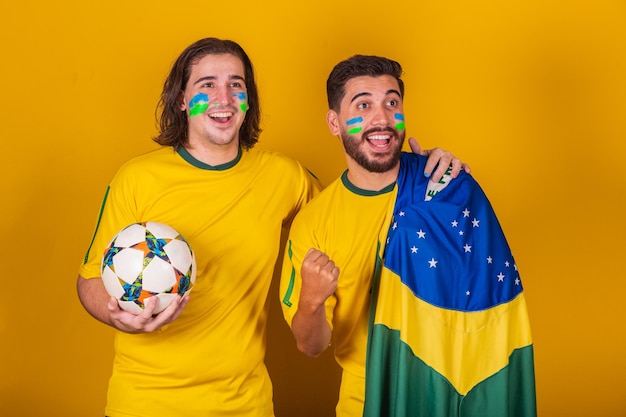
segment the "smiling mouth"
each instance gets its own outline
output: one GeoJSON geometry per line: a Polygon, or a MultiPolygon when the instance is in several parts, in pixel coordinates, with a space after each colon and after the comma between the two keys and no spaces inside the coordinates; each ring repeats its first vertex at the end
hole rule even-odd
{"type": "Polygon", "coordinates": [[[217,112],[209,114],[207,115],[211,118],[216,121],[221,122],[227,122],[232,117],[234,113],[229,111],[224,111],[222,112],[217,112]]]}
{"type": "Polygon", "coordinates": [[[366,135],[365,138],[369,143],[375,147],[379,147],[382,148],[387,146],[395,135],[390,132],[385,132],[377,131],[366,135]]]}

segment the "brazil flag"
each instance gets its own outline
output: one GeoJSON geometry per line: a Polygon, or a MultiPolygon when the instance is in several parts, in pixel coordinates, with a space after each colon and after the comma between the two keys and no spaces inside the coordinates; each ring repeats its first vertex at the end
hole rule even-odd
{"type": "Polygon", "coordinates": [[[403,153],[397,185],[398,190],[381,271],[374,286],[366,374],[365,416],[493,417],[536,416],[533,346],[524,293],[517,266],[491,205],[480,187],[470,175],[463,173],[450,182],[448,176],[435,188],[422,173],[426,158],[403,153]]]}

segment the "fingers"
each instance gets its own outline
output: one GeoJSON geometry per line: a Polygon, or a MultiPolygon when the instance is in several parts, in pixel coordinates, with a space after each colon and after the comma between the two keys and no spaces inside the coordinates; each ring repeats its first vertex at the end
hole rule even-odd
{"type": "Polygon", "coordinates": [[[440,148],[435,148],[427,152],[428,158],[424,170],[424,174],[426,177],[430,177],[431,181],[435,182],[439,182],[439,181],[445,173],[449,166],[453,158],[452,154],[443,150],[440,148]]]}
{"type": "Polygon", "coordinates": [[[468,175],[471,171],[471,169],[468,164],[464,163],[459,159],[455,157],[454,156],[450,165],[451,170],[450,171],[450,175],[452,178],[456,178],[461,171],[465,171],[468,175]]]}
{"type": "Polygon", "coordinates": [[[305,256],[302,267],[311,273],[314,273],[318,275],[324,272],[330,273],[334,278],[338,277],[339,273],[339,269],[331,259],[325,253],[315,249],[311,248],[305,256]]]}
{"type": "Polygon", "coordinates": [[[140,314],[134,314],[120,309],[115,298],[112,298],[107,305],[110,312],[111,321],[116,328],[127,333],[146,333],[155,331],[172,322],[179,316],[189,301],[189,294],[182,297],[177,295],[164,310],[156,314],[154,314],[159,302],[158,297],[151,297],[140,314]]]}
{"type": "Polygon", "coordinates": [[[184,297],[178,296],[174,298],[165,310],[164,310],[156,316],[156,319],[162,319],[161,325],[168,324],[172,322],[180,315],[187,304],[189,300],[189,296],[187,293],[184,297]]]}
{"type": "Polygon", "coordinates": [[[314,309],[324,304],[325,300],[333,294],[336,290],[340,273],[340,269],[326,254],[318,250],[310,249],[307,253],[301,267],[302,286],[300,296],[300,304],[311,306],[314,309]]]}
{"type": "Polygon", "coordinates": [[[158,297],[154,296],[149,298],[148,303],[145,304],[142,313],[139,315],[142,317],[146,320],[149,320],[154,314],[154,312],[158,304],[158,297]]]}
{"type": "Polygon", "coordinates": [[[435,148],[427,152],[428,156],[429,156],[424,170],[424,175],[430,178],[432,182],[439,182],[443,176],[447,173],[453,178],[457,177],[461,170],[465,171],[466,173],[470,173],[471,170],[469,166],[456,157],[451,153],[440,148],[435,148]]]}

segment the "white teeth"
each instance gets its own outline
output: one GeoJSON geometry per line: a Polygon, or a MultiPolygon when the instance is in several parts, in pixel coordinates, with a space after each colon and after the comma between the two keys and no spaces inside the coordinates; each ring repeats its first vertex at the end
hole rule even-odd
{"type": "Polygon", "coordinates": [[[231,112],[221,112],[219,113],[213,113],[209,115],[210,117],[217,118],[223,118],[230,117],[234,114],[231,112]]]}
{"type": "Polygon", "coordinates": [[[368,136],[368,140],[389,140],[390,138],[390,136],[388,135],[370,135],[372,136],[368,136]]]}

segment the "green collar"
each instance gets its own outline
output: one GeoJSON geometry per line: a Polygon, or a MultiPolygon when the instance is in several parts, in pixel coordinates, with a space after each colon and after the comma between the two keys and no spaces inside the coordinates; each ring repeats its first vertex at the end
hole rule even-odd
{"type": "Polygon", "coordinates": [[[377,191],[361,189],[350,182],[347,175],[348,171],[349,170],[345,170],[341,176],[342,182],[347,189],[356,194],[364,196],[375,196],[385,194],[391,192],[394,188],[397,182],[394,182],[377,191]]]}
{"type": "Polygon", "coordinates": [[[198,168],[206,170],[210,170],[221,171],[229,169],[235,166],[240,160],[242,156],[242,151],[241,147],[238,148],[238,152],[237,156],[233,160],[226,163],[214,166],[205,163],[193,157],[185,148],[181,146],[177,149],[177,153],[186,161],[192,165],[198,168]]]}

